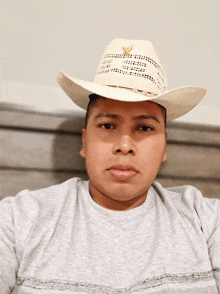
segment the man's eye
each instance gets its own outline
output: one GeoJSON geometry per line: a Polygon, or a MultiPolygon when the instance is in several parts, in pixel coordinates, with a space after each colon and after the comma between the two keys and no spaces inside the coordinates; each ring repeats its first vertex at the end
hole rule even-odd
{"type": "Polygon", "coordinates": [[[102,124],[101,127],[108,130],[111,129],[113,129],[113,125],[111,124],[102,124]]]}
{"type": "Polygon", "coordinates": [[[150,128],[152,127],[146,126],[141,126],[140,125],[139,130],[146,132],[154,129],[150,128]]]}

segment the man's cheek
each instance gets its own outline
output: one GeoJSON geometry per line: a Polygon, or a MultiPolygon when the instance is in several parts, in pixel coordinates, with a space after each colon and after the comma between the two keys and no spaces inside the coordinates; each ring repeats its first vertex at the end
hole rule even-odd
{"type": "Polygon", "coordinates": [[[110,153],[110,149],[109,144],[102,142],[98,144],[95,141],[94,144],[91,144],[91,152],[92,152],[98,156],[101,157],[110,153]]]}

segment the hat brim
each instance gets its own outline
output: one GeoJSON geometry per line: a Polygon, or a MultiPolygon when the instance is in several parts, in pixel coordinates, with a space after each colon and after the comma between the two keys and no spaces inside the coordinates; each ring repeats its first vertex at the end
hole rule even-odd
{"type": "Polygon", "coordinates": [[[202,99],[206,93],[206,89],[201,87],[191,86],[187,86],[174,89],[153,97],[148,97],[141,94],[131,92],[124,89],[112,87],[95,83],[73,78],[67,75],[63,71],[59,71],[58,75],[57,80],[59,84],[64,91],[71,99],[75,103],[80,107],[86,110],[89,100],[89,94],[96,94],[103,97],[116,100],[128,102],[132,102],[151,101],[161,105],[166,108],[167,114],[167,121],[171,121],[185,114],[195,107],[202,99]]]}

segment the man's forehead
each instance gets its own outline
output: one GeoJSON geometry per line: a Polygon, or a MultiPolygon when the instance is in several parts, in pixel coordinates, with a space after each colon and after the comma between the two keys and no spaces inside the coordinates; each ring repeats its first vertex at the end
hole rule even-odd
{"type": "Polygon", "coordinates": [[[95,106],[96,112],[95,116],[97,116],[97,112],[102,113],[107,115],[108,113],[118,115],[125,113],[126,114],[131,114],[131,116],[135,116],[135,117],[153,114],[157,116],[158,114],[158,116],[162,115],[162,110],[160,106],[158,104],[151,101],[131,102],[109,99],[104,97],[100,97],[97,102],[95,106]]]}

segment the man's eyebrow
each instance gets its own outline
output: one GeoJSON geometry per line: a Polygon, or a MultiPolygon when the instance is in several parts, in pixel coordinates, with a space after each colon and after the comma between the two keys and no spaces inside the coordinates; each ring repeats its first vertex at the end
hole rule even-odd
{"type": "MultiPolygon", "coordinates": [[[[97,118],[103,117],[115,119],[122,120],[122,116],[116,114],[106,113],[98,113],[100,114],[96,115],[94,119],[99,119],[97,118]]],[[[160,122],[155,116],[151,115],[140,115],[138,116],[133,116],[132,119],[134,120],[138,120],[138,121],[142,120],[153,119],[157,122],[160,123],[160,122]]]]}
{"type": "Polygon", "coordinates": [[[152,115],[140,115],[138,116],[133,116],[132,118],[135,120],[140,120],[153,119],[159,123],[161,122],[154,116],[152,115]]]}
{"type": "Polygon", "coordinates": [[[106,113],[98,113],[100,114],[96,115],[94,119],[99,119],[97,118],[103,117],[115,119],[122,119],[122,116],[116,114],[106,113]]]}

